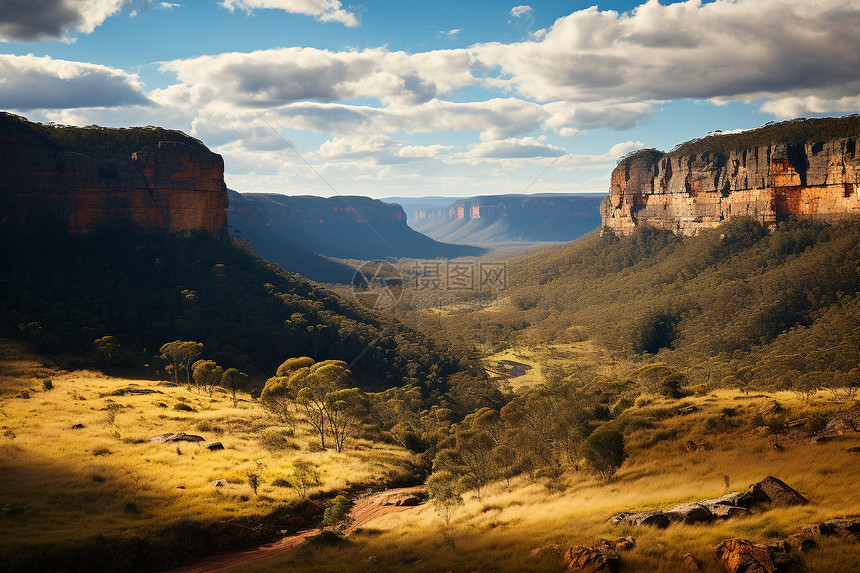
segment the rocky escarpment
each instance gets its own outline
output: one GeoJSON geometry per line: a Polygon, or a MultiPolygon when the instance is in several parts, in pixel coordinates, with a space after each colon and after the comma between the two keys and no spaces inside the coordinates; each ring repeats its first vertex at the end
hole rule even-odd
{"type": "Polygon", "coordinates": [[[638,225],[670,230],[687,235],[711,228],[732,216],[752,216],[769,228],[789,218],[805,217],[834,221],[860,215],[860,157],[856,151],[860,136],[860,116],[790,121],[735,134],[717,134],[683,144],[667,154],[654,150],[644,150],[622,159],[612,173],[610,191],[601,206],[603,225],[617,233],[629,235],[638,225]]]}
{"type": "Polygon", "coordinates": [[[37,124],[12,114],[0,113],[0,223],[26,230],[37,230],[46,223],[58,224],[72,233],[82,233],[101,226],[133,226],[146,230],[205,231],[220,235],[226,231],[227,196],[223,178],[223,159],[198,141],[180,132],[154,128],[111,129],[92,126],[84,128],[37,124]]]}
{"type": "Polygon", "coordinates": [[[561,195],[546,194],[542,195],[510,195],[480,196],[458,200],[444,208],[420,209],[415,211],[412,226],[438,240],[474,243],[492,243],[518,241],[568,241],[576,238],[600,225],[599,207],[601,197],[592,195],[580,194],[561,195]]]}
{"type": "Polygon", "coordinates": [[[360,196],[337,196],[329,198],[310,196],[290,196],[275,194],[239,193],[231,191],[228,213],[230,228],[237,234],[250,240],[263,256],[287,269],[307,276],[306,259],[299,261],[293,255],[296,244],[309,253],[347,259],[414,258],[446,258],[482,254],[484,250],[477,247],[440,243],[410,228],[406,223],[406,216],[400,205],[360,196]]]}

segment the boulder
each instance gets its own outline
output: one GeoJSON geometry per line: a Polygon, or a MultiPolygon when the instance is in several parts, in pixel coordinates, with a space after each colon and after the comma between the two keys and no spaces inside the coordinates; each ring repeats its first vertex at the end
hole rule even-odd
{"type": "Polygon", "coordinates": [[[860,519],[832,519],[821,523],[809,525],[804,525],[799,528],[800,535],[813,536],[823,535],[826,536],[835,535],[852,537],[860,541],[860,519]]]}
{"type": "Polygon", "coordinates": [[[750,492],[756,502],[768,502],[777,505],[803,505],[808,503],[808,500],[795,490],[777,478],[769,476],[763,480],[750,486],[750,492]]]}
{"type": "Polygon", "coordinates": [[[574,546],[568,549],[563,555],[563,559],[567,567],[568,571],[585,571],[589,573],[606,572],[614,572],[618,570],[620,559],[615,550],[607,546],[598,545],[594,547],[582,546],[574,546]]]}
{"type": "Polygon", "coordinates": [[[751,492],[749,491],[735,491],[716,498],[706,499],[699,502],[713,511],[713,507],[718,505],[731,506],[735,506],[745,508],[749,508],[754,504],[755,500],[751,492]]]}
{"type": "Polygon", "coordinates": [[[548,553],[553,553],[561,556],[563,552],[561,548],[558,544],[552,544],[541,547],[537,547],[530,550],[530,556],[539,556],[548,553]]]}
{"type": "Polygon", "coordinates": [[[410,507],[422,504],[426,498],[426,489],[420,488],[403,488],[389,491],[382,494],[377,497],[375,504],[381,506],[387,506],[410,507]]]}
{"type": "Polygon", "coordinates": [[[675,507],[665,512],[665,514],[671,523],[681,523],[685,524],[708,523],[714,520],[714,514],[705,506],[699,503],[687,503],[675,507]]]}
{"type": "Polygon", "coordinates": [[[652,526],[660,528],[664,528],[668,526],[670,522],[668,517],[662,510],[654,510],[645,512],[629,513],[621,513],[611,517],[609,521],[617,525],[625,524],[626,525],[633,525],[637,526],[642,525],[652,526]]]}
{"type": "Polygon", "coordinates": [[[200,436],[183,433],[167,433],[165,434],[161,434],[150,438],[150,441],[156,443],[187,442],[200,442],[204,441],[204,438],[200,436]]]}
{"type": "Polygon", "coordinates": [[[708,508],[716,519],[717,518],[727,519],[749,515],[751,510],[743,507],[727,505],[715,505],[708,508]]]}
{"type": "Polygon", "coordinates": [[[213,451],[223,450],[225,449],[222,443],[220,442],[213,442],[215,443],[208,444],[207,447],[208,450],[213,451]]]}
{"type": "Polygon", "coordinates": [[[715,552],[717,560],[727,573],[779,573],[785,570],[794,561],[781,545],[772,545],[756,544],[747,540],[736,538],[731,538],[723,541],[715,547],[715,552]]]}
{"type": "Polygon", "coordinates": [[[775,400],[769,400],[760,407],[759,412],[762,416],[767,416],[775,414],[781,411],[782,409],[781,405],[775,400]]]}

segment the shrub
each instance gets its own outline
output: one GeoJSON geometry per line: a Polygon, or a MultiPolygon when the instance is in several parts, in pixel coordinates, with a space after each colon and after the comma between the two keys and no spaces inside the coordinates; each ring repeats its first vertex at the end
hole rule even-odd
{"type": "Polygon", "coordinates": [[[337,495],[326,508],[324,512],[323,525],[339,528],[345,527],[349,520],[349,511],[352,503],[349,499],[342,495],[337,495]]]}
{"type": "Polygon", "coordinates": [[[603,429],[595,432],[584,441],[580,448],[580,455],[606,482],[611,479],[627,457],[623,436],[615,430],[603,429]]]}
{"type": "Polygon", "coordinates": [[[192,412],[196,411],[191,407],[186,404],[178,403],[174,405],[173,409],[179,411],[183,411],[192,412]]]}
{"type": "Polygon", "coordinates": [[[47,391],[52,390],[54,387],[52,380],[50,378],[46,378],[42,383],[44,390],[47,391]]]}

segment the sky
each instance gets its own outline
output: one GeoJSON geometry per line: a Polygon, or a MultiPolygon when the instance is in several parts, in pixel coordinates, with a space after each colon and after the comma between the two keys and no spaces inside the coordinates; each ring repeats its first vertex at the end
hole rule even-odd
{"type": "Polygon", "coordinates": [[[155,125],[188,132],[224,157],[227,186],[241,192],[385,197],[454,196],[507,193],[607,193],[611,171],[621,156],[646,146],[665,150],[717,130],[735,131],[795,117],[841,116],[860,112],[860,0],[531,1],[527,4],[497,0],[365,0],[357,3],[323,0],[0,0],[0,108],[40,122],[121,127],[155,125]]]}

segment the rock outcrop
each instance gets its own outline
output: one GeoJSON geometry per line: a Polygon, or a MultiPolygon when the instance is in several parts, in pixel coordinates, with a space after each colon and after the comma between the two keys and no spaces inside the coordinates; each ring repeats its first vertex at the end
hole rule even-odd
{"type": "Polygon", "coordinates": [[[223,178],[224,167],[222,158],[209,150],[200,142],[180,132],[151,127],[123,129],[111,129],[92,126],[84,128],[37,124],[12,114],[0,113],[0,223],[24,230],[38,230],[43,224],[58,224],[72,233],[84,233],[103,226],[116,227],[131,226],[145,230],[204,231],[219,235],[226,233],[227,194],[223,178]]]}
{"type": "Polygon", "coordinates": [[[860,139],[860,116],[791,121],[734,134],[717,134],[683,144],[667,154],[654,150],[643,150],[622,159],[612,173],[610,192],[601,205],[603,225],[618,234],[629,234],[638,226],[652,227],[689,235],[714,227],[730,217],[740,215],[753,217],[769,228],[789,218],[808,217],[833,222],[860,214],[860,157],[857,152],[857,144],[860,139]]]}

